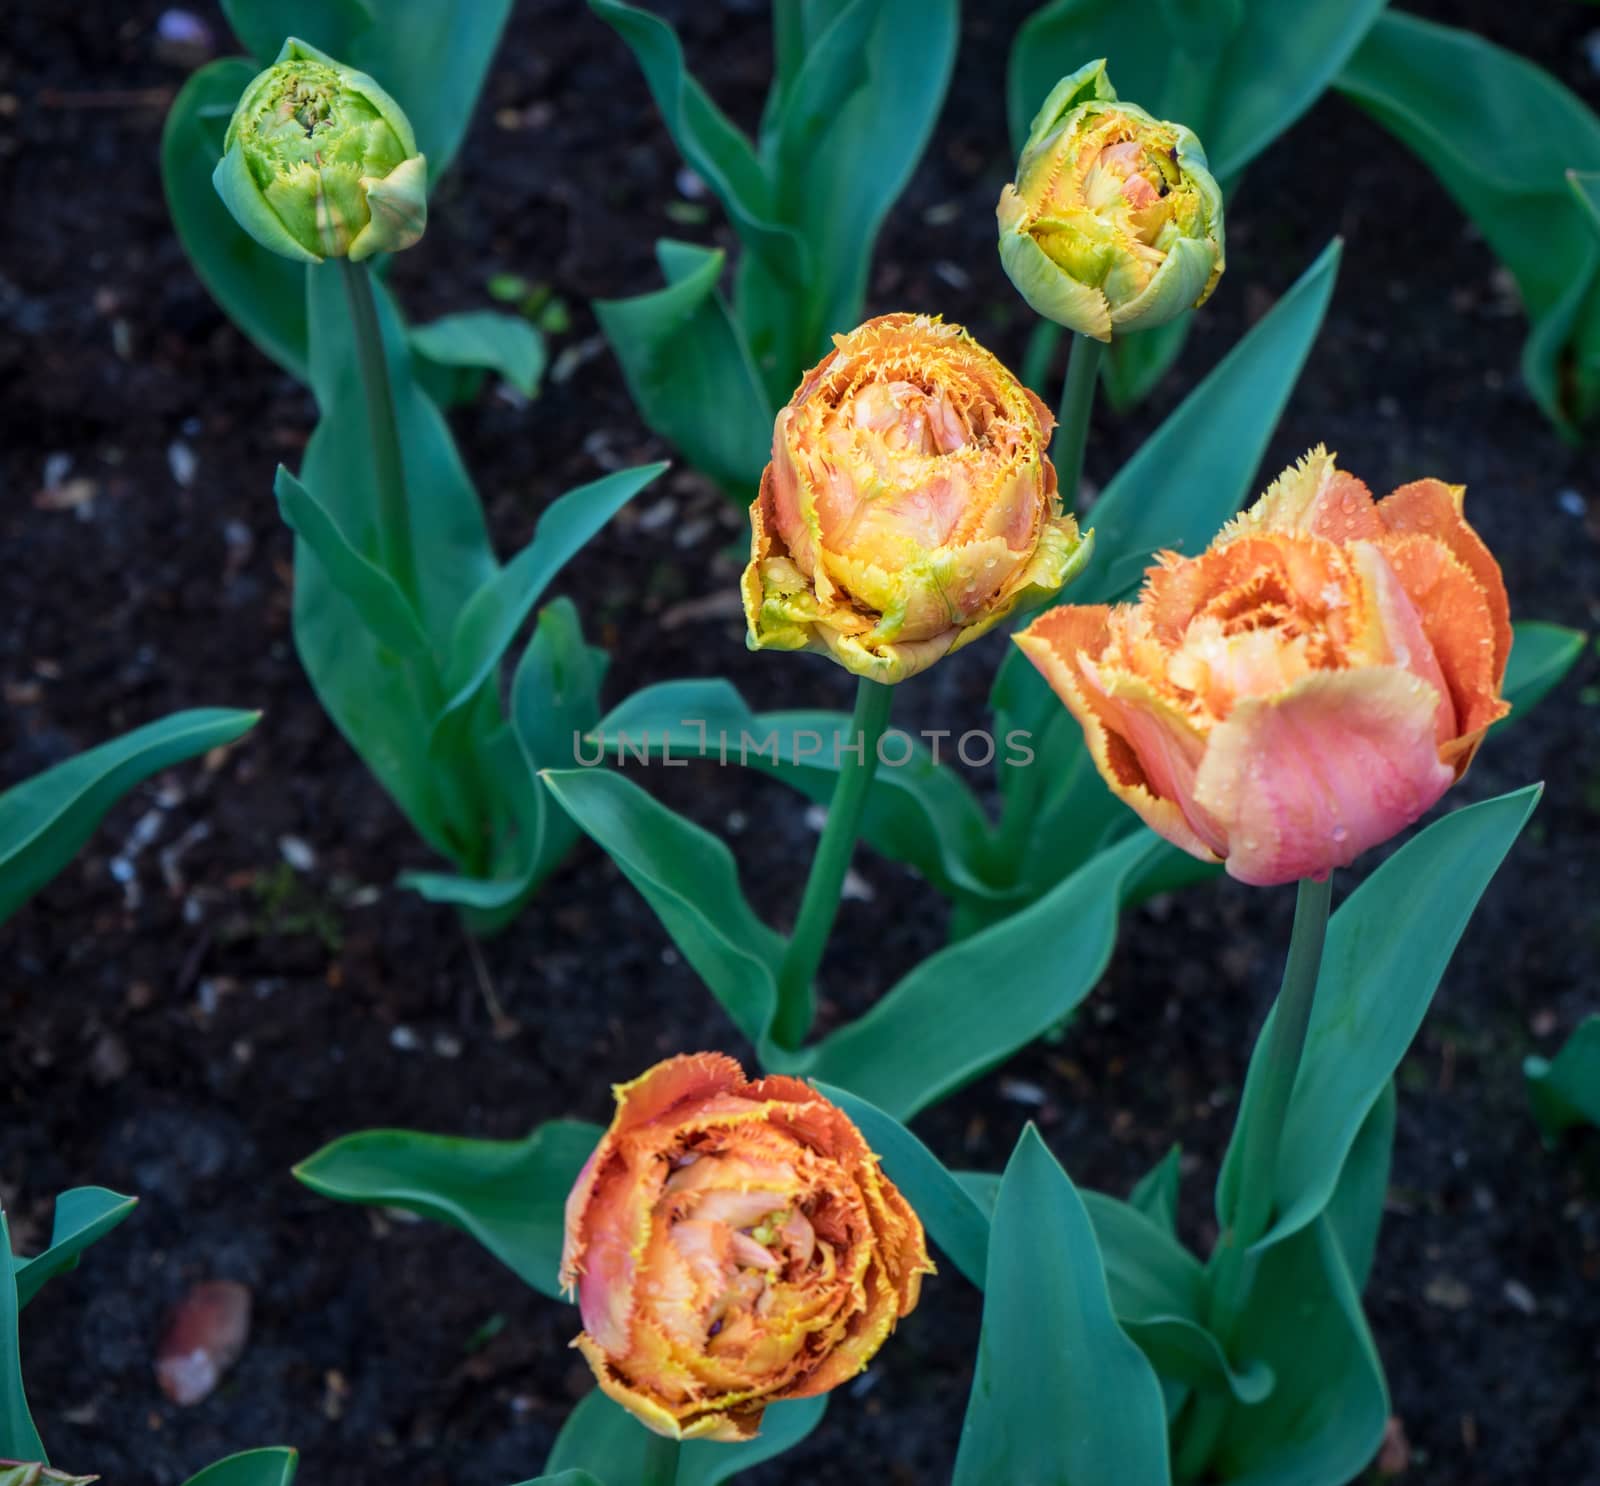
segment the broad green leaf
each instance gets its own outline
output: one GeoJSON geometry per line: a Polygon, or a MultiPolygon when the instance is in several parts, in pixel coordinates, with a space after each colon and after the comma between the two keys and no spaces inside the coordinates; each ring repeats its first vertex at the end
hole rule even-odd
{"type": "Polygon", "coordinates": [[[812,1051],[803,1071],[849,1090],[903,1121],[991,1068],[1061,1020],[1089,994],[1103,972],[1115,940],[1120,894],[1125,880],[1149,858],[1155,838],[1135,836],[1095,858],[1036,903],[924,960],[859,1019],[835,1031],[812,1051]],[[1002,987],[1003,994],[974,994],[981,987],[1002,987]]]}
{"type": "Polygon", "coordinates": [[[229,1456],[200,1471],[187,1482],[185,1486],[291,1486],[297,1473],[298,1454],[294,1449],[277,1447],[252,1450],[229,1456]]]}
{"type": "Polygon", "coordinates": [[[1600,172],[1585,173],[1569,169],[1567,176],[1569,186],[1588,215],[1595,234],[1600,237],[1600,172]]]}
{"type": "Polygon", "coordinates": [[[1209,0],[1199,6],[1127,6],[1116,0],[1056,0],[1035,12],[1020,29],[1012,50],[1008,80],[1008,107],[1013,139],[1019,148],[1029,121],[1055,82],[1093,57],[1106,57],[1118,95],[1160,117],[1182,122],[1198,132],[1217,178],[1232,178],[1306,112],[1331,82],[1383,9],[1384,0],[1304,0],[1294,6],[1291,25],[1280,0],[1231,0],[1231,8],[1209,0]]]}
{"type": "MultiPolygon", "coordinates": [[[[298,654],[323,708],[430,846],[461,864],[468,859],[483,830],[483,807],[463,796],[460,775],[429,755],[428,743],[441,700],[424,668],[403,662],[373,638],[358,612],[305,541],[297,540],[293,627],[298,654]]],[[[373,282],[401,439],[414,548],[423,558],[414,610],[434,653],[446,654],[459,611],[497,570],[485,530],[480,503],[439,410],[418,387],[395,309],[381,284],[373,282]]],[[[377,552],[378,502],[369,443],[365,396],[338,265],[328,265],[305,272],[312,323],[312,383],[323,415],[306,448],[299,479],[357,552],[377,552]]]]}
{"type": "Polygon", "coordinates": [[[1219,1339],[1201,1323],[1181,1316],[1157,1316],[1146,1319],[1131,1319],[1118,1311],[1118,1318],[1130,1339],[1140,1348],[1160,1377],[1199,1389],[1229,1392],[1240,1404],[1258,1404],[1271,1394],[1275,1379],[1271,1366],[1256,1359],[1241,1370],[1232,1365],[1219,1339]]]}
{"type": "MultiPolygon", "coordinates": [[[[723,680],[686,680],[650,685],[621,702],[596,728],[597,737],[624,766],[641,755],[664,759],[714,758],[756,768],[825,806],[833,796],[840,762],[853,757],[835,744],[848,738],[850,716],[834,712],[753,713],[734,686],[723,680]]],[[[887,857],[911,865],[945,894],[968,893],[981,896],[994,891],[979,872],[987,825],[981,806],[954,770],[934,763],[926,745],[905,735],[889,739],[870,790],[861,828],[862,838],[887,857]]]]}
{"type": "Polygon", "coordinates": [[[1397,1117],[1397,1098],[1392,1078],[1365,1119],[1349,1154],[1326,1212],[1327,1223],[1339,1244],[1357,1293],[1364,1291],[1373,1263],[1387,1195],[1397,1117]]]}
{"type": "Polygon", "coordinates": [[[1093,1226],[1073,1185],[1030,1124],[1018,1143],[1000,1187],[992,1227],[982,1330],[972,1389],[953,1478],[953,1486],[992,1486],[1000,1481],[1045,1486],[1165,1486],[1170,1480],[1161,1385],[1147,1360],[1116,1322],[1093,1226]]]}
{"type": "MultiPolygon", "coordinates": [[[[1474,908],[1536,806],[1542,786],[1535,785],[1446,815],[1389,858],[1348,897],[1331,919],[1302,1061],[1284,1121],[1274,1187],[1276,1220],[1255,1250],[1270,1249],[1313,1222],[1326,1207],[1368,1113],[1379,1100],[1416,1033],[1474,908]]],[[[1256,1101],[1272,1019],[1256,1042],[1237,1121],[1217,1187],[1217,1216],[1222,1228],[1230,1225],[1238,1204],[1244,1134],[1251,1118],[1258,1118],[1256,1101]]]]}
{"type": "Polygon", "coordinates": [[[1524,1060],[1524,1072],[1535,1116],[1547,1142],[1553,1143],[1564,1130],[1584,1122],[1600,1127],[1600,1015],[1590,1015],[1577,1027],[1553,1060],[1531,1055],[1524,1060]]]}
{"type": "Polygon", "coordinates": [[[65,867],[92,834],[111,807],[134,786],[159,771],[237,739],[254,725],[261,714],[211,707],[179,712],[77,755],[0,794],[0,924],[65,867]]]}
{"type": "Polygon", "coordinates": [[[57,1197],[51,1242],[43,1252],[27,1260],[12,1259],[18,1308],[25,1308],[47,1281],[76,1267],[83,1250],[110,1231],[131,1214],[139,1199],[91,1187],[71,1189],[57,1197]]]}
{"type": "Polygon", "coordinates": [[[212,174],[222,153],[222,137],[242,91],[258,70],[255,63],[237,57],[210,62],[189,77],[167,115],[161,143],[161,172],[168,208],[182,246],[198,276],[232,322],[267,356],[302,381],[310,379],[309,343],[304,268],[261,247],[239,227],[212,185],[212,174]]]}
{"type": "Polygon", "coordinates": [[[286,36],[297,35],[347,64],[370,74],[401,105],[413,127],[419,149],[428,158],[430,186],[444,174],[461,144],[474,111],[480,89],[510,9],[511,0],[224,0],[224,9],[240,40],[264,63],[273,60],[286,36]]]}
{"type": "Polygon", "coordinates": [[[595,314],[622,367],[631,396],[646,424],[733,498],[746,505],[754,499],[770,449],[774,413],[743,336],[717,287],[725,261],[722,251],[663,241],[656,248],[669,282],[667,288],[627,299],[594,301],[595,314]]]}
{"type": "Polygon", "coordinates": [[[765,1411],[757,1439],[735,1444],[726,1444],[697,1441],[681,1445],[675,1486],[719,1486],[735,1478],[739,1473],[780,1455],[807,1437],[821,1423],[828,1399],[824,1396],[773,1404],[765,1411]]]}
{"type": "Polygon", "coordinates": [[[586,1470],[572,1469],[553,1474],[543,1475],[528,1482],[520,1483],[520,1486],[607,1486],[586,1470]]]}
{"type": "Polygon", "coordinates": [[[1569,187],[1568,170],[1600,171],[1600,117],[1579,98],[1537,65],[1466,30],[1462,31],[1392,10],[1379,20],[1338,78],[1337,86],[1422,158],[1516,280],[1532,326],[1522,365],[1530,390],[1548,416],[1567,432],[1580,432],[1600,414],[1600,248],[1591,221],[1569,187]]]}
{"type": "Polygon", "coordinates": [[[721,840],[657,802],[623,775],[599,769],[550,770],[542,776],[555,799],[613,860],[645,898],[684,955],[747,1038],[762,1047],[776,1006],[776,979],[784,941],[758,918],[743,895],[733,857],[721,840]]]}
{"type": "Polygon", "coordinates": [[[428,659],[428,641],[410,604],[387,572],[353,548],[329,511],[281,464],[274,481],[274,490],[284,521],[311,550],[331,584],[350,603],[374,639],[401,657],[428,659]]]}
{"type": "Polygon", "coordinates": [[[1163,1159],[1135,1185],[1129,1197],[1129,1204],[1169,1234],[1176,1235],[1181,1165],[1181,1146],[1174,1144],[1163,1159]]]}
{"type": "Polygon", "coordinates": [[[401,1130],[372,1130],[341,1137],[294,1168],[295,1178],[325,1197],[340,1201],[402,1208],[458,1228],[472,1236],[530,1286],[551,1297],[559,1297],[557,1275],[562,1244],[565,1198],[603,1132],[597,1126],[559,1119],[547,1122],[518,1142],[447,1137],[401,1130]]]}
{"type": "Polygon", "coordinates": [[[818,1089],[851,1117],[888,1175],[914,1209],[931,1239],[971,1283],[982,1289],[986,1274],[990,1218],[960,1182],[910,1130],[874,1105],[834,1086],[819,1082],[818,1089]]]}
{"type": "Polygon", "coordinates": [[[1371,1461],[1381,1440],[1390,1408],[1382,1368],[1360,1305],[1359,1293],[1327,1215],[1273,1246],[1262,1258],[1238,1336],[1239,1354],[1259,1358],[1273,1370],[1272,1394],[1255,1407],[1231,1406],[1213,1462],[1215,1478],[1236,1486],[1306,1486],[1310,1483],[1342,1483],[1354,1480],[1371,1461]]]}
{"type": "Polygon", "coordinates": [[[585,1396],[570,1413],[555,1442],[544,1469],[551,1474],[580,1466],[597,1471],[605,1481],[640,1486],[675,1486],[681,1444],[652,1433],[597,1387],[585,1396]]]}
{"type": "MultiPolygon", "coordinates": [[[[487,310],[451,314],[409,331],[410,346],[416,354],[440,367],[471,373],[486,371],[495,373],[527,397],[536,397],[547,362],[546,344],[538,329],[522,316],[487,310]]],[[[473,395],[479,378],[469,374],[457,402],[473,395]]]]}
{"type": "MultiPolygon", "coordinates": [[[[221,7],[241,45],[264,67],[276,57],[286,39],[292,36],[305,40],[338,59],[354,65],[350,56],[357,37],[374,22],[374,0],[220,0],[221,7]]],[[[388,86],[381,77],[379,83],[388,86]]]]}
{"type": "Polygon", "coordinates": [[[1513,625],[1513,644],[1503,685],[1503,695],[1512,705],[1512,718],[1520,719],[1559,684],[1582,653],[1587,637],[1584,632],[1538,621],[1522,621],[1513,625]]]}
{"type": "Polygon", "coordinates": [[[490,577],[462,608],[454,627],[445,674],[446,705],[439,726],[467,706],[494,672],[514,638],[554,576],[637,493],[666,470],[665,462],[614,472],[566,493],[541,513],[532,540],[516,557],[490,577]]]}
{"type": "MultiPolygon", "coordinates": [[[[1191,555],[1200,552],[1249,495],[1267,445],[1319,331],[1332,292],[1341,248],[1336,239],[1111,480],[1087,520],[1096,533],[1096,561],[1065,596],[1073,603],[1109,602],[1136,586],[1155,551],[1168,548],[1191,555]]],[[[1022,652],[1014,651],[1000,664],[991,701],[1010,727],[1021,727],[1042,738],[1047,725],[1064,711],[1022,652]]],[[[1008,788],[1020,783],[1015,769],[1000,771],[1008,788]]]]}
{"type": "Polygon", "coordinates": [[[722,203],[745,245],[777,279],[797,291],[806,280],[801,244],[793,231],[776,220],[772,185],[749,142],[718,108],[688,69],[677,34],[668,23],[644,9],[615,0],[589,0],[590,10],[613,27],[632,50],[668,130],[681,155],[722,203]]]}
{"type": "Polygon", "coordinates": [[[857,0],[837,8],[831,25],[818,32],[793,90],[786,95],[779,136],[784,140],[778,186],[789,219],[801,224],[814,270],[807,290],[813,305],[800,353],[806,365],[827,348],[831,334],[850,331],[859,321],[871,257],[884,217],[902,192],[925,149],[945,97],[956,53],[959,25],[957,0],[857,0]],[[831,58],[837,48],[848,49],[864,34],[860,47],[861,80],[836,108],[829,107],[841,69],[831,58]]]}
{"type": "MultiPolygon", "coordinates": [[[[18,1459],[31,1462],[48,1460],[31,1418],[22,1379],[18,1327],[19,1305],[17,1287],[6,1277],[0,1277],[0,1458],[18,1459]]],[[[12,1253],[9,1230],[4,1211],[0,1206],[0,1254],[10,1265],[12,1253]]]]}
{"type": "Polygon", "coordinates": [[[579,833],[569,816],[551,803],[537,771],[572,762],[575,740],[595,725],[606,655],[584,642],[575,606],[563,597],[545,607],[512,682],[510,721],[478,744],[479,765],[507,806],[508,819],[497,843],[489,877],[473,877],[444,873],[407,873],[400,881],[429,900],[453,903],[467,911],[472,932],[489,935],[508,923],[569,850],[579,833]]]}

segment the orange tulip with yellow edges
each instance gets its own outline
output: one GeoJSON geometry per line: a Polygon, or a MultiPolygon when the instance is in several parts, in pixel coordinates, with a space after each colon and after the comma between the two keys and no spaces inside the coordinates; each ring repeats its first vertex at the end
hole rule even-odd
{"type": "Polygon", "coordinates": [[[1257,886],[1323,876],[1417,820],[1465,772],[1488,727],[1510,709],[1500,694],[1512,639],[1508,603],[1498,564],[1463,515],[1463,489],[1431,478],[1404,485],[1379,501],[1320,447],[1287,472],[1198,557],[1161,553],[1136,604],[1060,607],[1036,619],[1016,640],[1072,712],[1109,787],[1165,839],[1257,886]]]}
{"type": "Polygon", "coordinates": [[[1054,419],[1038,398],[962,329],[933,317],[901,313],[881,316],[836,339],[834,349],[810,372],[776,420],[772,456],[752,510],[752,557],[741,582],[751,649],[812,650],[829,655],[854,674],[884,683],[902,681],[989,631],[1024,603],[1037,603],[1057,592],[1087,561],[1092,544],[1062,507],[1047,450],[1054,419]]]}
{"type": "Polygon", "coordinates": [[[561,1283],[578,1297],[584,1329],[576,1341],[604,1391],[655,1432],[678,1439],[737,1441],[754,1437],[769,1403],[823,1394],[860,1373],[893,1329],[917,1304],[922,1276],[933,1272],[920,1223],[845,1113],[803,1082],[782,1076],[747,1082],[738,1063],[719,1053],[672,1057],[616,1090],[617,1114],[568,1196],[561,1283]]]}

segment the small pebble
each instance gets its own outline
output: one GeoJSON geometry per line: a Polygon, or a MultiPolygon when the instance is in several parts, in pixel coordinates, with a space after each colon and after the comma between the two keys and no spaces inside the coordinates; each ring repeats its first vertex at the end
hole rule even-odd
{"type": "Polygon", "coordinates": [[[1504,1284],[1502,1293],[1509,1304],[1524,1315],[1531,1316],[1535,1314],[1538,1308],[1536,1299],[1526,1285],[1515,1279],[1508,1279],[1504,1284]]]}
{"type": "Polygon", "coordinates": [[[227,1371],[238,1361],[249,1337],[252,1305],[251,1292],[240,1283],[229,1281],[212,1281],[193,1286],[175,1309],[157,1353],[156,1370],[161,1390],[173,1402],[184,1408],[199,1403],[211,1394],[227,1371]]]}
{"type": "Polygon", "coordinates": [[[399,1025],[392,1029],[389,1038],[392,1047],[400,1051],[410,1052],[418,1050],[421,1046],[421,1040],[416,1032],[407,1026],[399,1025]]]}
{"type": "Polygon", "coordinates": [[[1569,487],[1560,491],[1557,496],[1557,504],[1564,513],[1575,518],[1583,518],[1587,512],[1587,500],[1576,490],[1569,487]]]}
{"type": "Polygon", "coordinates": [[[296,871],[302,873],[310,872],[316,866],[316,856],[312,847],[301,838],[291,835],[284,835],[279,838],[278,843],[279,849],[284,861],[296,871]]]}

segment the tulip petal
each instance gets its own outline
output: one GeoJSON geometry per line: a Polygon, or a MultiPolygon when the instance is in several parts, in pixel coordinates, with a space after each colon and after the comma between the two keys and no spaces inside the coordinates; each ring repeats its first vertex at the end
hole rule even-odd
{"type": "Polygon", "coordinates": [[[672,1056],[633,1081],[615,1086],[613,1091],[618,1106],[611,1133],[619,1134],[664,1117],[676,1104],[693,1099],[706,1099],[719,1094],[743,1092],[746,1086],[745,1073],[735,1060],[719,1052],[672,1056]]]}
{"type": "Polygon", "coordinates": [[[1397,534],[1417,533],[1441,541],[1479,584],[1487,604],[1492,626],[1496,687],[1503,679],[1512,639],[1508,599],[1501,571],[1490,550],[1463,517],[1465,487],[1450,485],[1433,478],[1402,485],[1378,503],[1377,511],[1389,532],[1397,534]]]}
{"type": "Polygon", "coordinates": [[[1276,697],[1242,700],[1212,734],[1196,782],[1196,798],[1215,818],[1228,822],[1227,872],[1240,881],[1262,886],[1320,877],[1403,829],[1437,801],[1453,780],[1453,771],[1440,762],[1432,733],[1437,697],[1432,688],[1400,667],[1368,667],[1357,670],[1315,672],[1276,697]]]}
{"type": "Polygon", "coordinates": [[[1430,536],[1388,537],[1377,544],[1419,616],[1452,701],[1454,720],[1450,735],[1441,742],[1441,759],[1454,765],[1458,779],[1464,772],[1489,726],[1509,712],[1511,706],[1500,697],[1492,611],[1489,599],[1473,574],[1442,543],[1430,536]]]}
{"type": "MultiPolygon", "coordinates": [[[[1416,604],[1391,563],[1390,553],[1369,542],[1352,543],[1349,555],[1362,580],[1363,607],[1370,622],[1359,638],[1366,653],[1353,657],[1367,664],[1399,666],[1411,672],[1433,689],[1438,698],[1435,717],[1435,743],[1442,748],[1459,732],[1454,698],[1416,604]]],[[[1448,555],[1435,543],[1426,544],[1448,561],[1448,555]]],[[[1432,568],[1424,556],[1419,573],[1432,568]]],[[[1487,625],[1480,626],[1478,634],[1487,634],[1487,625]]]]}
{"type": "Polygon", "coordinates": [[[1080,724],[1093,761],[1110,789],[1158,834],[1196,857],[1212,863],[1221,859],[1207,841],[1191,827],[1176,801],[1156,793],[1130,741],[1114,729],[1113,715],[1102,693],[1090,685],[1079,666],[1080,655],[1094,661],[1103,653],[1111,637],[1108,621],[1113,611],[1108,606],[1060,606],[1043,614],[1014,639],[1080,724]]]}
{"type": "Polygon", "coordinates": [[[1366,483],[1337,468],[1334,455],[1320,444],[1283,472],[1247,510],[1223,527],[1214,545],[1230,542],[1244,536],[1262,533],[1305,533],[1339,543],[1381,537],[1386,530],[1366,483]]]}
{"type": "Polygon", "coordinates": [[[1113,326],[1136,325],[1139,330],[1151,329],[1167,323],[1202,301],[1206,295],[1220,257],[1216,245],[1203,239],[1181,237],[1173,243],[1160,267],[1141,291],[1112,309],[1110,317],[1113,326]]]}
{"type": "Polygon", "coordinates": [[[1099,289],[1072,279],[1056,265],[1026,231],[1003,231],[998,242],[1003,268],[1022,297],[1036,313],[1074,332],[1108,343],[1113,337],[1109,302],[1099,289]]]}

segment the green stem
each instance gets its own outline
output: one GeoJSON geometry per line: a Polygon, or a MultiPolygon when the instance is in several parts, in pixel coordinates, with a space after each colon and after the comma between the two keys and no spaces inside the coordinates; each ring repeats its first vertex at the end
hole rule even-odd
{"type": "Polygon", "coordinates": [[[856,842],[865,801],[878,761],[878,745],[888,720],[894,688],[861,677],[850,727],[850,739],[807,881],[793,933],[780,970],[773,1036],[782,1047],[798,1047],[809,1031],[814,1013],[814,981],[839,908],[840,894],[856,842]]]}
{"type": "Polygon", "coordinates": [[[1105,349],[1104,343],[1090,337],[1074,334],[1072,341],[1062,391],[1052,452],[1063,504],[1070,513],[1075,510],[1083,470],[1088,431],[1101,362],[1105,349]]]}
{"type": "Polygon", "coordinates": [[[367,265],[340,258],[338,262],[347,296],[366,401],[378,507],[379,540],[382,564],[404,595],[416,606],[419,596],[417,573],[400,440],[388,364],[367,265]]]}
{"type": "MultiPolygon", "coordinates": [[[[1320,971],[1331,902],[1331,876],[1323,881],[1300,881],[1291,940],[1282,983],[1272,1019],[1260,1084],[1252,1097],[1249,1122],[1244,1129],[1238,1163],[1240,1185],[1232,1223],[1220,1239],[1210,1265],[1209,1326],[1231,1358],[1257,1266],[1247,1251],[1267,1232],[1273,1215],[1278,1159],[1290,1101],[1300,1068],[1320,971]]],[[[1214,1453],[1229,1411],[1229,1401],[1220,1394],[1197,1395],[1175,1462],[1180,1480],[1192,1480],[1204,1470],[1214,1453]]]]}

